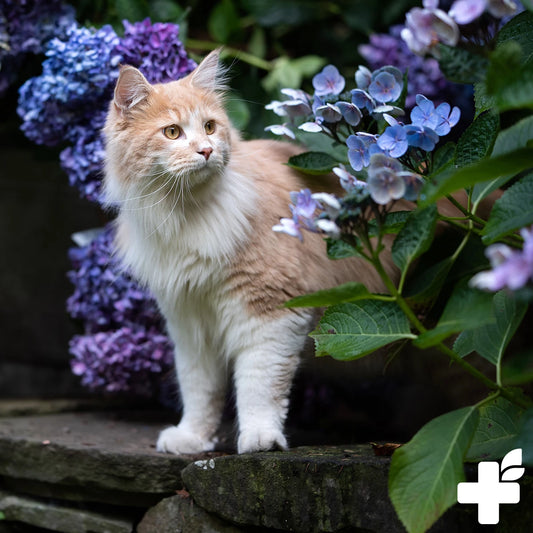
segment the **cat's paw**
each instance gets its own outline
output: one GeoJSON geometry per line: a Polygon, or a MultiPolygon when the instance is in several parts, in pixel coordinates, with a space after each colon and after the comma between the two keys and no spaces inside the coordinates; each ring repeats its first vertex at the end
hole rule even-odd
{"type": "Polygon", "coordinates": [[[271,450],[274,449],[288,450],[288,444],[286,439],[282,432],[277,429],[268,427],[266,428],[258,428],[245,430],[241,431],[238,440],[238,453],[246,453],[271,450]]]}
{"type": "Polygon", "coordinates": [[[161,431],[159,436],[156,447],[158,451],[176,454],[193,454],[215,450],[216,439],[210,440],[202,438],[197,434],[179,426],[173,426],[161,431]]]}

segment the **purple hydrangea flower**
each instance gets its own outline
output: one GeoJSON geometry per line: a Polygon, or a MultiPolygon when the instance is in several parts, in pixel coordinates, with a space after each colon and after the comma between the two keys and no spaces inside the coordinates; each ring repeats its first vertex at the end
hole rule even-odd
{"type": "Polygon", "coordinates": [[[315,94],[319,96],[333,95],[337,95],[341,93],[345,86],[345,80],[343,76],[341,76],[337,68],[332,65],[327,65],[321,72],[313,77],[312,83],[315,90],[315,94]]]}
{"type": "Polygon", "coordinates": [[[272,229],[273,231],[281,233],[285,233],[293,237],[297,237],[301,241],[303,241],[303,237],[300,226],[298,223],[298,221],[293,218],[292,219],[286,218],[281,218],[280,223],[273,226],[272,229]]]}
{"type": "Polygon", "coordinates": [[[520,232],[524,240],[523,250],[519,251],[513,250],[507,246],[502,244],[497,244],[487,247],[485,252],[490,261],[492,269],[488,271],[484,271],[477,274],[470,280],[470,285],[477,288],[492,291],[497,291],[506,288],[512,290],[516,290],[522,288],[529,282],[533,280],[533,228],[528,229],[523,228],[520,232]]]}
{"type": "Polygon", "coordinates": [[[171,23],[156,23],[152,24],[149,18],[143,21],[132,24],[127,21],[123,21],[125,32],[117,48],[118,53],[122,55],[124,63],[137,67],[151,83],[159,83],[176,80],[188,74],[196,67],[196,63],[188,57],[184,47],[179,38],[179,26],[171,23]]]}
{"type": "Polygon", "coordinates": [[[109,392],[128,392],[151,397],[159,388],[160,375],[169,371],[172,366],[173,348],[167,337],[156,330],[137,325],[133,327],[126,326],[112,331],[98,332],[94,334],[78,335],[72,338],[69,344],[69,350],[72,356],[71,367],[74,374],[80,376],[82,384],[92,389],[103,389],[109,392]]]}

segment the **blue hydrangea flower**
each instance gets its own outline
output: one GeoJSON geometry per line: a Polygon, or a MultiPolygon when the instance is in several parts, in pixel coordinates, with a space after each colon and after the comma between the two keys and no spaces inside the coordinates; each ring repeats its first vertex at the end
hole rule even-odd
{"type": "Polygon", "coordinates": [[[432,101],[427,98],[423,95],[417,93],[416,98],[416,105],[412,110],[410,116],[412,124],[421,127],[428,127],[434,130],[439,122],[439,118],[435,111],[435,107],[432,101]]]}
{"type": "Polygon", "coordinates": [[[338,122],[342,120],[343,116],[339,107],[335,104],[328,103],[324,105],[317,108],[315,112],[316,117],[321,119],[327,123],[333,123],[338,122]]]}
{"type": "Polygon", "coordinates": [[[345,80],[334,65],[327,65],[321,72],[313,77],[312,82],[316,95],[320,96],[333,95],[337,95],[341,93],[345,86],[345,80]]]}
{"type": "Polygon", "coordinates": [[[401,171],[396,174],[402,178],[406,186],[405,192],[403,197],[409,201],[416,201],[423,186],[424,182],[422,178],[417,174],[412,172],[406,171],[401,171]]]}
{"type": "Polygon", "coordinates": [[[378,146],[392,157],[401,157],[408,150],[408,140],[405,126],[398,124],[387,127],[383,133],[379,137],[377,141],[378,146]]]}
{"type": "Polygon", "coordinates": [[[360,109],[367,109],[371,114],[376,106],[376,103],[369,93],[361,89],[353,89],[351,92],[351,97],[352,103],[360,109]]]}
{"type": "Polygon", "coordinates": [[[297,237],[301,241],[303,241],[303,236],[301,232],[301,228],[297,220],[286,218],[281,218],[280,223],[273,226],[272,230],[279,233],[284,233],[293,237],[297,237]]]}
{"type": "Polygon", "coordinates": [[[409,146],[418,147],[426,151],[432,151],[439,139],[439,137],[435,131],[428,127],[423,127],[415,125],[405,125],[404,130],[406,135],[406,139],[409,146]]]}
{"type": "Polygon", "coordinates": [[[374,77],[368,89],[369,94],[377,101],[381,103],[392,102],[398,99],[401,93],[403,84],[397,80],[395,76],[391,72],[381,71],[374,77]]]}
{"type": "Polygon", "coordinates": [[[390,201],[399,199],[403,197],[406,190],[406,186],[404,181],[397,173],[386,167],[382,167],[369,175],[367,182],[368,184],[368,190],[372,199],[378,204],[384,205],[390,202],[390,201]]]}
{"type": "Polygon", "coordinates": [[[291,200],[294,205],[291,205],[291,209],[295,218],[303,220],[311,220],[318,206],[317,203],[309,189],[304,189],[296,193],[291,193],[291,200]]]}
{"type": "Polygon", "coordinates": [[[447,102],[442,102],[436,109],[436,114],[438,117],[438,122],[435,131],[439,136],[444,136],[448,134],[453,126],[457,124],[461,116],[461,112],[459,108],[455,105],[450,111],[450,106],[447,102]]]}
{"type": "Polygon", "coordinates": [[[362,114],[359,108],[355,104],[342,101],[340,101],[335,104],[340,111],[344,119],[349,125],[354,126],[358,125],[362,118],[362,114]]]}
{"type": "Polygon", "coordinates": [[[346,143],[348,147],[348,157],[350,164],[355,171],[360,171],[363,167],[368,166],[370,159],[370,155],[367,144],[364,141],[360,136],[350,135],[347,139],[346,143]]]}

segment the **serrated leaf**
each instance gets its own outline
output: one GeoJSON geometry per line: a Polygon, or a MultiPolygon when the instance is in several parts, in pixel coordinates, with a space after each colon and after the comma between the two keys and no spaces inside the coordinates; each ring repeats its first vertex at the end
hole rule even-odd
{"type": "Polygon", "coordinates": [[[433,164],[432,171],[435,172],[443,169],[443,168],[453,164],[454,157],[456,148],[456,144],[452,142],[447,142],[446,144],[440,147],[434,152],[433,157],[433,164]]]}
{"type": "Polygon", "coordinates": [[[328,154],[323,152],[318,152],[310,151],[290,157],[287,164],[292,168],[310,175],[321,175],[330,173],[334,167],[338,164],[338,161],[328,154]]]}
{"type": "Polygon", "coordinates": [[[528,308],[527,303],[518,301],[513,295],[504,291],[500,291],[493,296],[493,311],[496,323],[469,330],[463,331],[455,341],[454,349],[462,358],[474,351],[493,364],[499,366],[506,348],[513,337],[528,308]]]}
{"type": "Polygon", "coordinates": [[[222,0],[217,3],[211,11],[207,22],[207,26],[210,34],[214,40],[220,43],[227,43],[233,33],[239,29],[239,17],[234,4],[231,0],[222,0]]]}
{"type": "Polygon", "coordinates": [[[523,62],[523,55],[521,47],[515,40],[509,40],[497,48],[491,55],[490,65],[487,72],[486,83],[487,94],[493,98],[496,105],[500,111],[523,108],[533,108],[533,61],[523,62]]]}
{"type": "Polygon", "coordinates": [[[533,160],[533,148],[527,147],[494,157],[487,158],[462,168],[452,170],[448,169],[434,176],[426,185],[420,195],[419,205],[423,207],[433,203],[440,198],[458,190],[469,187],[477,183],[486,182],[505,176],[514,175],[531,167],[533,160]]]}
{"type": "Polygon", "coordinates": [[[329,289],[317,291],[313,293],[296,297],[285,303],[285,307],[322,307],[365,299],[373,298],[374,296],[362,283],[354,282],[349,282],[329,289]]]}
{"type": "Polygon", "coordinates": [[[444,75],[448,80],[459,83],[474,83],[484,79],[484,75],[488,65],[487,59],[464,48],[458,48],[441,44],[438,46],[439,56],[439,66],[444,75]]]}
{"type": "Polygon", "coordinates": [[[513,446],[519,432],[524,410],[518,407],[502,397],[497,397],[490,402],[482,405],[479,409],[479,421],[467,454],[466,460],[471,461],[494,460],[501,459],[513,446]]]}
{"type": "Polygon", "coordinates": [[[424,253],[429,247],[434,237],[437,218],[437,209],[436,205],[431,205],[426,208],[414,211],[408,217],[403,227],[393,243],[392,250],[392,257],[394,262],[400,269],[403,273],[409,267],[412,261],[424,253]]]}
{"type": "Polygon", "coordinates": [[[401,339],[416,337],[410,331],[409,323],[405,315],[395,303],[369,300],[365,300],[361,302],[346,303],[333,306],[327,309],[317,327],[310,335],[315,340],[316,352],[317,356],[329,355],[336,359],[343,360],[350,360],[362,357],[386,345],[401,339]]]}
{"type": "MultiPolygon", "coordinates": [[[[492,152],[492,157],[498,156],[526,146],[533,138],[533,115],[521,120],[506,129],[499,132],[494,144],[492,152]]],[[[479,183],[474,186],[472,197],[472,201],[475,207],[484,198],[493,191],[501,187],[514,176],[508,175],[487,182],[479,183]]]]}
{"type": "Polygon", "coordinates": [[[509,41],[514,41],[520,45],[524,62],[527,63],[533,59],[533,33],[531,30],[533,26],[533,14],[524,11],[514,17],[502,27],[497,36],[496,43],[497,47],[498,47],[509,41]]]}
{"type": "Polygon", "coordinates": [[[327,249],[327,254],[329,259],[336,260],[344,259],[352,257],[360,257],[358,250],[353,246],[342,240],[328,238],[326,239],[327,249]]]}
{"type": "Polygon", "coordinates": [[[488,95],[487,92],[486,85],[483,80],[474,84],[475,117],[488,110],[495,109],[496,105],[493,97],[488,95]]]}
{"type": "Polygon", "coordinates": [[[457,502],[457,484],[465,479],[463,467],[463,459],[477,425],[478,413],[476,407],[466,407],[445,414],[430,421],[406,444],[395,451],[392,457],[389,476],[389,495],[397,514],[409,533],[424,533],[450,507],[457,502]]]}
{"type": "Polygon", "coordinates": [[[491,323],[495,321],[492,308],[492,294],[487,293],[474,289],[470,288],[465,284],[461,283],[455,288],[446,305],[436,327],[423,333],[414,341],[417,346],[421,348],[425,348],[436,345],[454,333],[464,330],[475,328],[491,323]]]}
{"type": "MultiPolygon", "coordinates": [[[[387,214],[384,222],[381,228],[382,235],[389,234],[397,234],[403,227],[407,219],[411,215],[412,211],[395,211],[387,214]]],[[[369,225],[368,236],[373,237],[378,236],[379,233],[378,226],[375,219],[369,221],[369,225]]]]}
{"type": "Polygon", "coordinates": [[[453,259],[448,257],[431,266],[423,271],[414,279],[409,283],[406,289],[406,296],[412,301],[423,304],[432,302],[439,293],[446,280],[448,274],[453,265],[453,259]]]}
{"type": "Polygon", "coordinates": [[[530,173],[505,191],[503,195],[496,201],[494,205],[487,223],[482,232],[482,239],[485,244],[489,244],[510,233],[516,230],[529,225],[533,223],[533,173],[530,173]]]}
{"type": "Polygon", "coordinates": [[[489,155],[499,130],[499,115],[491,111],[486,111],[478,116],[463,133],[457,143],[455,158],[455,166],[462,167],[471,164],[489,155]]]}
{"type": "Polygon", "coordinates": [[[514,446],[522,449],[522,465],[533,467],[533,406],[524,413],[518,435],[514,443],[514,446]]]}

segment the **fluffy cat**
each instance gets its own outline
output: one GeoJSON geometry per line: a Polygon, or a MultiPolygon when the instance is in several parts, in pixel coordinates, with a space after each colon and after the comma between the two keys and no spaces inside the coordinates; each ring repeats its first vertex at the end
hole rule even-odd
{"type": "Polygon", "coordinates": [[[363,281],[371,291],[383,289],[375,273],[359,260],[333,261],[327,259],[324,242],[320,235],[307,234],[303,242],[271,230],[288,211],[289,192],[309,186],[302,176],[283,164],[299,149],[287,143],[263,140],[243,141],[230,123],[223,106],[224,73],[215,50],[186,78],[165,84],[150,85],[137,68],[122,67],[104,131],[106,139],[105,191],[108,203],[120,207],[117,219],[117,247],[127,266],[155,295],[175,346],[175,361],[183,408],[180,424],[161,431],[156,449],[177,454],[207,451],[214,449],[229,374],[233,373],[238,421],[238,453],[288,447],[284,429],[291,383],[308,334],[316,322],[316,312],[310,309],[283,309],[282,304],[292,297],[351,280],[363,281]]]}

